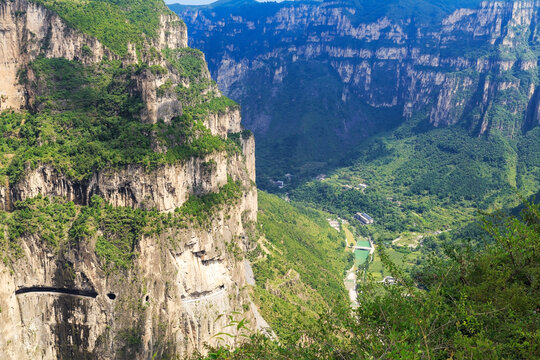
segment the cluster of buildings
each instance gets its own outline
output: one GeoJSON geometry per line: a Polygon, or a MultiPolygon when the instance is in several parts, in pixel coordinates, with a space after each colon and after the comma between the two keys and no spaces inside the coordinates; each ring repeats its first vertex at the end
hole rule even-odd
{"type": "Polygon", "coordinates": [[[350,185],[346,185],[348,184],[341,186],[345,189],[349,189],[348,190],[354,189],[364,191],[368,186],[367,184],[361,183],[354,187],[350,185]]]}
{"type": "Polygon", "coordinates": [[[269,180],[270,183],[275,186],[279,188],[279,189],[283,189],[285,185],[284,181],[280,180],[274,181],[276,180],[269,180]]]}
{"type": "Polygon", "coordinates": [[[397,280],[394,277],[390,276],[386,276],[382,281],[378,281],[381,283],[385,285],[395,285],[397,284],[397,280]]]}
{"type": "Polygon", "coordinates": [[[332,219],[327,219],[327,222],[328,220],[330,226],[339,232],[341,231],[340,222],[341,219],[336,220],[332,219]]]}

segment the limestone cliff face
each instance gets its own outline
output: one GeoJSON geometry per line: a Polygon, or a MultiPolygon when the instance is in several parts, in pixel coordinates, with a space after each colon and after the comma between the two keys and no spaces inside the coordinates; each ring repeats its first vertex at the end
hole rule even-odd
{"type": "Polygon", "coordinates": [[[39,55],[54,58],[79,59],[86,62],[97,62],[105,56],[111,57],[112,53],[94,38],[81,33],[67,26],[59,16],[41,6],[26,0],[0,2],[0,111],[8,108],[19,109],[27,105],[28,97],[23,86],[19,84],[18,71],[39,55]],[[83,54],[83,45],[89,46],[92,50],[91,54],[83,54]]]}
{"type": "Polygon", "coordinates": [[[127,358],[148,359],[154,354],[187,355],[196,350],[203,350],[204,343],[216,344],[218,340],[212,336],[227,330],[228,320],[218,316],[230,314],[235,311],[244,313],[243,317],[253,321],[251,312],[244,312],[252,304],[245,291],[244,262],[235,260],[226,249],[226,244],[240,241],[246,230],[241,224],[249,220],[255,221],[256,193],[250,190],[237,204],[232,204],[219,211],[211,222],[203,227],[191,227],[155,236],[144,236],[137,247],[138,255],[132,270],[120,276],[104,272],[91,243],[83,243],[60,255],[56,255],[46,249],[39,237],[28,237],[22,242],[23,256],[9,269],[2,265],[0,276],[3,284],[0,288],[1,326],[0,352],[4,358],[21,359],[127,358]],[[39,292],[15,293],[32,287],[52,290],[39,292]],[[56,289],[79,291],[73,294],[58,293],[56,289]],[[174,238],[175,246],[170,245],[170,238],[174,238]]]}
{"type": "Polygon", "coordinates": [[[457,9],[433,23],[413,16],[394,14],[369,19],[361,10],[346,2],[336,1],[290,3],[278,5],[255,4],[246,0],[246,5],[227,8],[174,8],[191,28],[193,45],[207,52],[212,72],[225,92],[243,104],[247,124],[263,135],[268,128],[268,109],[260,106],[250,95],[256,78],[263,88],[272,87],[271,93],[279,97],[283,81],[298,62],[329,64],[340,77],[343,104],[359,98],[374,108],[398,108],[407,119],[417,113],[427,114],[434,127],[462,123],[478,134],[497,129],[510,136],[538,122],[538,114],[530,109],[537,108],[537,99],[533,96],[540,85],[536,78],[538,59],[535,44],[538,40],[539,1],[482,2],[475,8],[457,9]],[[501,98],[508,106],[506,116],[500,116],[501,98]],[[258,6],[258,16],[251,9],[258,6]]]}
{"type": "Polygon", "coordinates": [[[228,163],[223,153],[200,159],[193,158],[182,164],[165,166],[153,171],[147,171],[140,165],[129,166],[125,169],[102,171],[94,174],[90,180],[78,181],[67,178],[49,165],[42,165],[35,169],[28,168],[23,178],[18,182],[10,187],[9,192],[3,199],[3,210],[10,210],[8,204],[46,194],[50,196],[64,197],[77,204],[87,205],[94,194],[100,196],[108,202],[116,206],[150,209],[166,212],[170,212],[182,206],[191,194],[200,195],[216,192],[227,183],[227,174],[231,174],[236,168],[244,164],[235,161],[228,163]]]}
{"type": "MultiPolygon", "coordinates": [[[[93,195],[98,195],[107,203],[117,207],[151,210],[158,213],[171,213],[182,206],[191,195],[201,196],[215,193],[232,180],[242,190],[239,196],[215,209],[203,223],[188,219],[180,226],[163,228],[158,231],[143,234],[132,250],[132,267],[110,272],[96,252],[96,242],[107,235],[98,230],[88,241],[77,242],[59,250],[46,245],[40,233],[24,233],[17,241],[21,252],[16,256],[6,256],[0,267],[0,356],[7,359],[84,359],[89,358],[112,359],[122,358],[145,359],[188,355],[196,350],[204,351],[204,343],[218,344],[217,332],[230,332],[228,315],[237,312],[244,318],[253,321],[252,304],[245,289],[245,272],[242,253],[247,243],[246,230],[256,221],[257,201],[253,135],[240,138],[241,153],[220,152],[150,169],[137,165],[99,171],[86,180],[71,179],[47,164],[28,165],[18,182],[0,186],[0,208],[3,213],[13,211],[15,202],[40,196],[64,199],[86,207],[93,195]]],[[[39,5],[25,0],[0,2],[0,110],[32,108],[35,89],[18,84],[17,73],[38,56],[67,58],[89,64],[101,61],[105,57],[120,58],[94,38],[67,26],[59,16],[39,5]],[[86,45],[92,51],[82,51],[86,45]]],[[[183,105],[172,92],[159,95],[155,89],[167,82],[189,86],[189,81],[162,58],[149,57],[144,48],[140,54],[146,64],[167,67],[167,73],[155,74],[148,69],[134,75],[132,92],[141,94],[144,104],[140,117],[143,122],[169,121],[182,113],[183,105]]],[[[182,48],[187,46],[186,26],[174,15],[162,15],[157,37],[146,44],[148,49],[182,48]]],[[[210,115],[203,121],[212,134],[226,138],[228,134],[242,131],[239,110],[228,108],[222,112],[210,115]]],[[[136,62],[137,54],[134,48],[121,60],[126,64],[136,62]]],[[[227,338],[222,341],[231,345],[235,341],[227,338]]]]}

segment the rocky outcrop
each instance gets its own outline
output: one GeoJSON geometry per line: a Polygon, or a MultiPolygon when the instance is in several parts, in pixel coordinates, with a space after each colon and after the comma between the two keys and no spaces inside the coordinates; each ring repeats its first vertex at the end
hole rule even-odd
{"type": "Polygon", "coordinates": [[[99,41],[68,26],[58,15],[35,3],[26,0],[0,1],[0,111],[9,108],[20,109],[28,103],[28,96],[23,86],[19,84],[18,72],[39,55],[51,58],[65,58],[70,60],[77,59],[86,63],[98,62],[105,56],[114,59],[114,54],[103,46],[99,41]],[[91,51],[83,51],[86,45],[91,51]]]}
{"type": "MultiPolygon", "coordinates": [[[[136,78],[137,89],[145,100],[145,106],[141,113],[141,121],[148,123],[157,123],[159,119],[168,122],[174,117],[182,115],[182,104],[177,99],[175,91],[167,91],[160,95],[158,93],[158,89],[169,82],[169,87],[173,90],[173,83],[177,84],[183,81],[173,71],[166,74],[154,74],[150,71],[144,71],[141,75],[136,78]]],[[[166,63],[162,59],[153,65],[164,66],[166,63]]],[[[172,71],[172,67],[167,70],[172,71]]]]}
{"type": "MultiPolygon", "coordinates": [[[[216,193],[232,180],[241,193],[203,216],[205,220],[187,217],[180,223],[169,223],[151,231],[143,231],[131,250],[131,266],[113,270],[107,267],[103,257],[98,256],[97,243],[108,236],[99,227],[82,241],[67,240],[60,248],[50,247],[40,231],[26,231],[15,239],[0,233],[0,253],[3,257],[0,267],[0,356],[7,359],[63,359],[86,358],[113,359],[122,358],[139,359],[184,357],[195,351],[205,351],[204,343],[235,345],[235,338],[217,339],[220,332],[236,333],[229,326],[229,315],[237,313],[254,325],[252,303],[245,288],[245,272],[242,254],[249,241],[246,234],[257,218],[257,195],[255,184],[255,144],[252,134],[243,131],[238,152],[219,152],[149,169],[139,165],[98,171],[85,180],[72,179],[53,167],[43,163],[29,164],[17,182],[0,185],[0,211],[5,212],[15,211],[14,202],[42,196],[72,201],[81,212],[96,194],[111,206],[144,210],[170,220],[189,197],[216,193]],[[4,239],[17,246],[17,254],[4,253],[4,239]]],[[[140,115],[142,122],[154,123],[181,115],[184,107],[172,88],[179,84],[190,86],[188,79],[152,49],[182,48],[187,46],[186,26],[177,17],[169,14],[162,15],[157,37],[147,41],[139,53],[130,45],[128,54],[121,58],[92,37],[68,26],[56,14],[33,2],[25,0],[0,1],[0,110],[30,108],[37,93],[31,84],[20,85],[16,74],[38,56],[66,58],[88,64],[99,62],[105,57],[119,59],[126,65],[136,62],[138,54],[148,66],[133,74],[131,91],[141,96],[145,105],[140,115]],[[163,84],[168,84],[167,91],[157,91],[163,84]]],[[[240,113],[235,106],[216,113],[210,112],[203,122],[213,135],[226,138],[228,134],[242,132],[240,113]]],[[[55,236],[65,240],[69,234],[57,232],[55,236]]],[[[208,90],[221,97],[213,83],[208,90]]],[[[211,77],[204,68],[202,77],[211,77]]]]}
{"type": "MultiPolygon", "coordinates": [[[[405,118],[418,114],[427,114],[433,126],[446,126],[459,123],[470,127],[474,133],[483,133],[497,129],[510,136],[537,121],[525,121],[525,115],[533,100],[530,88],[538,88],[536,76],[538,61],[534,44],[537,40],[540,15],[540,3],[536,1],[485,1],[475,8],[458,9],[433,22],[429,19],[391,13],[377,18],[371,17],[347,2],[289,3],[273,6],[246,1],[246,5],[229,6],[225,12],[202,7],[173,7],[191,28],[193,45],[207,53],[211,70],[225,92],[244,105],[245,122],[263,136],[269,127],[258,122],[272,115],[250,94],[258,92],[253,88],[258,83],[261,89],[272,88],[269,92],[279,98],[283,80],[294,68],[294,63],[330,64],[341,80],[341,92],[344,106],[353,99],[361,99],[373,108],[399,108],[405,118]],[[501,121],[498,117],[501,113],[490,111],[501,97],[518,99],[511,113],[516,115],[511,120],[501,121]],[[258,16],[248,15],[254,5],[258,7],[258,16]],[[489,98],[483,99],[483,88],[488,88],[489,98]],[[514,85],[506,87],[509,79],[514,85]],[[239,37],[247,41],[233,41],[239,37]]],[[[340,133],[347,134],[345,127],[340,133]]]]}
{"type": "Polygon", "coordinates": [[[237,108],[228,108],[225,112],[221,113],[217,113],[209,114],[204,121],[204,126],[211,130],[212,134],[221,136],[225,137],[229,133],[237,133],[242,131],[240,110],[237,108]]]}
{"type": "Polygon", "coordinates": [[[79,181],[68,178],[49,165],[41,165],[34,169],[27,168],[22,179],[10,187],[0,187],[0,210],[7,211],[12,210],[12,202],[23,201],[40,195],[62,197],[79,205],[88,205],[93,195],[99,196],[112,205],[150,210],[155,209],[161,212],[171,212],[183,205],[190,195],[203,195],[216,192],[227,183],[229,174],[235,180],[242,180],[242,175],[255,182],[255,149],[253,136],[242,139],[243,155],[228,156],[224,152],[200,158],[192,158],[182,163],[162,166],[155,170],[146,170],[142,165],[131,165],[123,169],[99,171],[89,179],[79,181]]]}
{"type": "MultiPolygon", "coordinates": [[[[224,154],[218,154],[199,159],[193,158],[181,164],[164,166],[152,171],[146,171],[141,165],[133,165],[123,169],[102,171],[95,174],[88,180],[78,181],[70,179],[48,165],[42,165],[34,169],[27,169],[23,178],[9,189],[10,195],[2,197],[6,190],[0,191],[0,199],[3,203],[3,210],[9,210],[8,201],[20,201],[40,195],[64,197],[68,200],[80,205],[88,205],[92,196],[98,195],[112,205],[170,212],[182,206],[191,194],[202,195],[218,191],[220,187],[227,183],[227,174],[232,172],[227,170],[227,161],[224,154]]],[[[241,163],[230,164],[233,168],[241,165],[241,163]]]]}
{"type": "Polygon", "coordinates": [[[248,173],[251,181],[255,182],[256,177],[255,156],[255,141],[253,136],[249,136],[242,139],[242,145],[243,153],[245,157],[245,162],[248,173]]]}
{"type": "MultiPolygon", "coordinates": [[[[235,311],[243,313],[242,317],[253,322],[252,313],[243,311],[251,305],[245,286],[243,262],[237,260],[227,251],[226,244],[238,241],[246,231],[242,226],[246,212],[253,218],[256,207],[256,193],[252,189],[236,204],[227,206],[214,215],[214,220],[204,227],[189,226],[183,229],[167,231],[159,236],[144,236],[136,248],[137,256],[132,270],[119,275],[105,272],[93,249],[95,244],[82,242],[59,256],[46,249],[38,236],[25,238],[21,244],[24,255],[12,265],[12,271],[0,264],[0,321],[0,353],[4,358],[21,359],[31,358],[48,359],[98,358],[105,359],[129,358],[148,359],[156,353],[160,356],[185,356],[196,350],[203,350],[204,343],[216,344],[220,341],[213,335],[223,331],[234,334],[234,330],[230,330],[227,315],[235,311]],[[64,292],[54,292],[50,289],[58,289],[64,292]],[[36,291],[47,287],[49,291],[36,291]]],[[[233,344],[228,337],[221,344],[233,344]]]]}
{"type": "Polygon", "coordinates": [[[154,46],[159,49],[169,48],[174,49],[188,47],[188,38],[186,25],[177,16],[170,14],[162,14],[160,17],[160,24],[158,36],[155,40],[152,40],[154,46]]]}

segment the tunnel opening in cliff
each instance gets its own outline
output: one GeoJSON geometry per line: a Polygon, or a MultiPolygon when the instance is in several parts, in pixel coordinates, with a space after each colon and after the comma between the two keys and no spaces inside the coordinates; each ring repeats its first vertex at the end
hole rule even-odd
{"type": "Polygon", "coordinates": [[[15,295],[19,295],[33,293],[52,293],[66,295],[78,296],[90,298],[95,298],[99,295],[96,291],[92,290],[75,289],[63,288],[50,287],[42,286],[34,286],[32,287],[27,287],[21,288],[15,291],[15,295]]]}

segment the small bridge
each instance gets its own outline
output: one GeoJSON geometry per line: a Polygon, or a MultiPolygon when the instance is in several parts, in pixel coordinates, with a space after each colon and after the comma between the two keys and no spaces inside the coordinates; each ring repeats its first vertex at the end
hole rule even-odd
{"type": "Polygon", "coordinates": [[[355,246],[353,247],[354,251],[359,250],[369,251],[370,255],[374,253],[375,249],[372,243],[370,241],[370,246],[355,246]]]}

